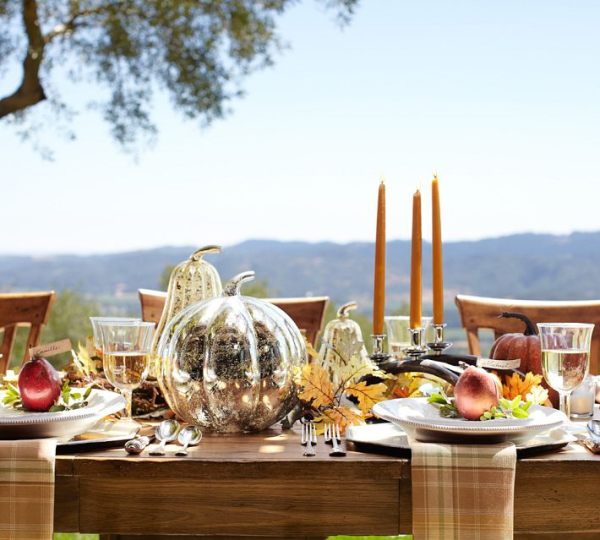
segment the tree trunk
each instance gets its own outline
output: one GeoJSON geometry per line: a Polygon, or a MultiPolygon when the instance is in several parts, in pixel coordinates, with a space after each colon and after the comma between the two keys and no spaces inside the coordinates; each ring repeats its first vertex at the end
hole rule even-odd
{"type": "Polygon", "coordinates": [[[23,63],[23,76],[20,86],[10,95],[0,99],[0,118],[32,106],[46,99],[43,87],[39,78],[39,71],[42,62],[45,42],[40,27],[38,17],[38,5],[36,0],[23,0],[22,6],[23,12],[23,22],[28,41],[28,47],[23,63]]]}

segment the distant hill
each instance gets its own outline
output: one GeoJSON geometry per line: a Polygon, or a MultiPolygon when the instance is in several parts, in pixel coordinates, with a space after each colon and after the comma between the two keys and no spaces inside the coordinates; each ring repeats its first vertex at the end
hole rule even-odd
{"type": "MultiPolygon", "coordinates": [[[[536,299],[585,299],[600,298],[600,232],[594,233],[576,233],[566,236],[524,234],[467,242],[447,242],[444,247],[445,286],[449,301],[457,292],[491,296],[536,299]]],[[[267,240],[251,240],[226,248],[221,254],[209,256],[208,260],[215,264],[224,280],[243,270],[254,269],[259,279],[266,281],[272,294],[286,296],[329,295],[335,303],[356,299],[365,313],[371,308],[373,259],[374,246],[370,243],[331,243],[283,242],[267,240]]],[[[162,271],[168,265],[184,260],[197,246],[163,247],[149,250],[90,256],[63,255],[46,257],[0,256],[0,290],[73,289],[95,296],[134,293],[139,287],[156,288],[162,271]]],[[[392,241],[388,243],[387,282],[388,306],[390,311],[408,301],[410,246],[409,241],[392,241]]],[[[430,298],[431,276],[430,244],[423,246],[424,295],[426,304],[430,298]]]]}

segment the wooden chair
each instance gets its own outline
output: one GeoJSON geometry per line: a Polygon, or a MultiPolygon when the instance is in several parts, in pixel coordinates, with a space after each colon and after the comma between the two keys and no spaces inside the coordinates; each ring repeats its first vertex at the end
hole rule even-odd
{"type": "Polygon", "coordinates": [[[11,352],[15,338],[17,327],[26,326],[30,327],[26,343],[23,363],[29,359],[29,348],[38,345],[42,328],[47,322],[50,308],[55,296],[54,291],[43,292],[0,294],[0,327],[3,331],[3,338],[0,347],[0,374],[4,374],[9,364],[11,352]]]}
{"type": "MultiPolygon", "coordinates": [[[[299,328],[304,331],[308,340],[314,346],[322,326],[325,312],[329,301],[328,297],[300,297],[298,298],[278,298],[264,299],[277,306],[289,315],[299,328]]],[[[139,289],[139,295],[143,320],[158,323],[166,300],[166,292],[144,289],[139,289]]]]}
{"type": "Polygon", "coordinates": [[[598,373],[600,357],[600,300],[588,301],[536,301],[490,298],[462,295],[457,295],[455,301],[461,318],[462,324],[466,331],[469,348],[472,354],[481,355],[478,329],[483,328],[493,330],[495,338],[506,333],[523,331],[523,323],[515,319],[509,319],[497,318],[504,311],[510,311],[522,313],[531,319],[533,323],[546,322],[570,322],[595,323],[592,339],[590,362],[590,373],[598,373]]]}

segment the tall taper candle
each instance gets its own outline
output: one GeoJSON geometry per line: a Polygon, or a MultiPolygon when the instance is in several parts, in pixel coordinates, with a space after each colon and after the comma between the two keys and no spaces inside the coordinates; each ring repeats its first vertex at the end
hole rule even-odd
{"type": "Polygon", "coordinates": [[[413,196],[412,234],[411,253],[411,271],[410,294],[410,327],[413,329],[421,328],[422,310],[422,241],[421,218],[421,195],[418,189],[413,196]]]}
{"type": "Polygon", "coordinates": [[[437,176],[435,174],[432,183],[432,256],[433,278],[433,324],[444,324],[443,273],[442,242],[440,204],[439,183],[437,176]]]}
{"type": "Polygon", "coordinates": [[[379,187],[378,194],[377,219],[376,231],[375,254],[374,277],[373,329],[373,334],[378,335],[383,334],[385,302],[385,268],[386,246],[386,218],[385,195],[385,185],[382,179],[379,187]]]}

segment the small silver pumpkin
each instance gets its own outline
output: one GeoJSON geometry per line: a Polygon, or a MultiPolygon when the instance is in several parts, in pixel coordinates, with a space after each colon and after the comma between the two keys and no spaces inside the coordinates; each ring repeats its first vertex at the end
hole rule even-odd
{"type": "Polygon", "coordinates": [[[225,287],[221,296],[197,303],[184,309],[169,322],[158,343],[157,352],[160,362],[159,380],[168,404],[179,417],[185,421],[218,432],[245,432],[265,429],[284,417],[296,404],[297,392],[294,377],[296,371],[306,360],[306,351],[302,334],[291,318],[276,306],[266,301],[240,295],[240,288],[243,282],[254,278],[254,272],[245,272],[234,277],[225,287]]]}

